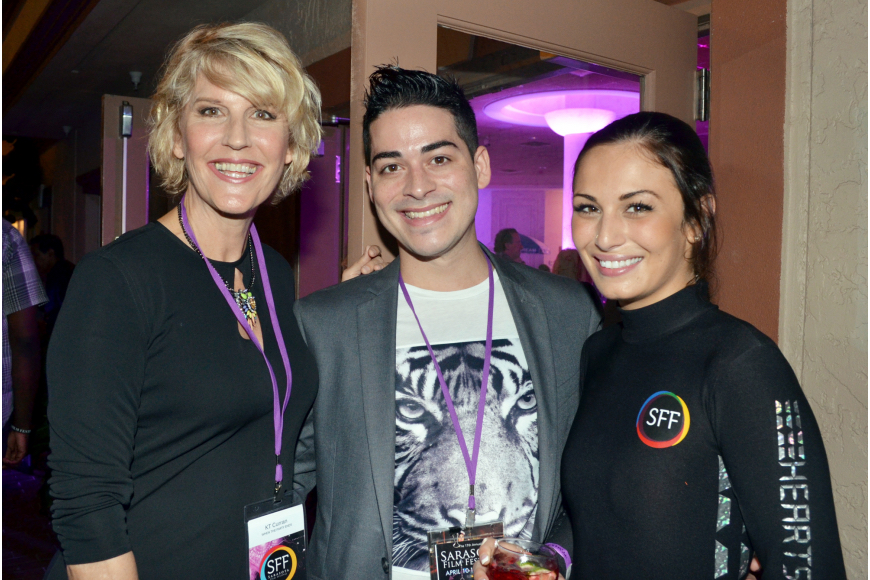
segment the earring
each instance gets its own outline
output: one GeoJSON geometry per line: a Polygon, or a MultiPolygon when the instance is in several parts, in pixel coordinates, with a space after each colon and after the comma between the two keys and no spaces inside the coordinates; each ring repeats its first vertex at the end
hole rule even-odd
{"type": "Polygon", "coordinates": [[[694,238],[695,243],[696,242],[699,242],[701,239],[702,238],[698,235],[697,234],[694,238]]]}

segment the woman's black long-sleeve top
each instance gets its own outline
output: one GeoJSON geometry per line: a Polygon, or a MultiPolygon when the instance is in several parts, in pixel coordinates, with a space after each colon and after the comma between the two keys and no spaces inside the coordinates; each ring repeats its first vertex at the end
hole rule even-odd
{"type": "MultiPolygon", "coordinates": [[[[66,565],[105,560],[133,550],[140,578],[242,578],[246,576],[247,547],[243,517],[244,506],[270,497],[275,487],[273,391],[267,367],[256,345],[241,336],[236,319],[200,257],[161,224],[153,223],[128,234],[84,258],[77,267],[50,344],[48,365],[53,517],[66,565]]],[[[318,389],[316,368],[293,316],[294,279],[288,263],[268,246],[264,252],[278,316],[291,363],[292,391],[285,418],[281,459],[285,485],[292,481],[296,438],[318,389]]],[[[268,357],[284,400],[286,379],[259,273],[253,288],[268,357]]],[[[247,253],[237,264],[213,262],[223,278],[231,280],[236,265],[250,279],[250,258],[247,253]]],[[[49,578],[64,578],[63,565],[56,565],[49,578]]]]}
{"type": "Polygon", "coordinates": [[[845,578],[826,454],[815,418],[792,370],[774,343],[752,326],[721,311],[707,300],[707,284],[699,283],[645,308],[622,311],[623,323],[594,334],[586,343],[582,363],[585,367],[582,397],[562,458],[562,493],[573,531],[573,579],[602,578],[631,580],[744,578],[752,551],[756,552],[764,569],[764,580],[784,578],[845,578]]]}

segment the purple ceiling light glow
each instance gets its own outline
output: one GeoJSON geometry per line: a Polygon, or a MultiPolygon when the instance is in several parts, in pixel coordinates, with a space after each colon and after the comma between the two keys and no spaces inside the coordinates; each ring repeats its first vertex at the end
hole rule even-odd
{"type": "Polygon", "coordinates": [[[589,136],[615,120],[639,111],[640,95],[635,92],[610,90],[561,90],[519,95],[492,102],[484,107],[484,113],[491,118],[508,123],[538,127],[547,127],[564,137],[563,174],[562,248],[574,248],[571,232],[571,224],[573,193],[573,165],[589,136]]]}

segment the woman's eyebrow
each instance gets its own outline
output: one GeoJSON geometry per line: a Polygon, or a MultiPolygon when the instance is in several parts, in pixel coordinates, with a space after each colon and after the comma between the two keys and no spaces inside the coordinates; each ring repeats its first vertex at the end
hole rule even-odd
{"type": "Polygon", "coordinates": [[[202,97],[198,97],[191,101],[189,106],[198,106],[203,104],[216,105],[221,105],[222,103],[220,100],[212,98],[202,97]]]}
{"type": "Polygon", "coordinates": [[[619,198],[620,201],[623,201],[640,194],[647,193],[659,198],[658,194],[651,190],[642,189],[644,190],[639,190],[623,194],[619,198]]]}
{"type": "MultiPolygon", "coordinates": [[[[653,191],[644,189],[630,192],[624,194],[619,197],[619,201],[624,201],[638,195],[646,193],[650,194],[660,199],[660,196],[653,191]]],[[[581,197],[589,200],[593,202],[597,202],[596,198],[590,194],[575,192],[573,197],[581,197]]]]}

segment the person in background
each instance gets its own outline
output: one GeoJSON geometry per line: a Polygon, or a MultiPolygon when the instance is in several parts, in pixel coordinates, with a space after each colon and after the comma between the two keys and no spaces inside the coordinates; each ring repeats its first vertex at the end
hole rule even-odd
{"type": "Polygon", "coordinates": [[[33,403],[38,389],[41,366],[39,337],[37,321],[37,307],[48,300],[26,242],[18,231],[5,218],[2,222],[2,266],[3,322],[2,403],[3,425],[2,431],[4,444],[3,467],[18,464],[27,454],[29,436],[31,432],[33,403]]]}
{"type": "Polygon", "coordinates": [[[575,249],[564,249],[559,252],[553,266],[553,273],[562,276],[578,281],[587,286],[598,298],[596,304],[602,314],[602,327],[606,328],[620,321],[620,317],[617,304],[612,301],[608,301],[598,291],[593,282],[581,259],[579,252],[575,249]]]}
{"type": "Polygon", "coordinates": [[[496,235],[494,243],[494,252],[499,256],[510,261],[522,264],[526,263],[521,259],[522,243],[520,235],[515,228],[507,228],[499,231],[496,235]]]}
{"type": "Polygon", "coordinates": [[[563,276],[585,283],[591,284],[592,280],[583,264],[578,251],[574,249],[562,249],[558,254],[553,266],[553,273],[558,275],[563,276]]]}
{"type": "Polygon", "coordinates": [[[50,336],[59,311],[65,297],[68,285],[73,273],[74,265],[65,258],[64,246],[60,238],[52,234],[40,234],[30,239],[30,247],[34,262],[44,285],[48,296],[48,302],[40,307],[41,317],[45,327],[46,344],[50,336]]]}
{"type": "Polygon", "coordinates": [[[317,392],[317,370],[293,317],[294,277],[289,265],[277,252],[262,244],[252,223],[259,206],[286,198],[306,180],[309,157],[321,139],[319,92],[280,33],[260,23],[199,25],[173,46],[153,98],[149,154],[166,190],[181,197],[179,205],[157,221],[130,232],[82,259],[77,266],[54,330],[48,358],[51,489],[53,522],[62,550],[46,574],[48,578],[94,579],[253,578],[244,515],[246,506],[281,495],[292,480],[296,438],[317,392]]]}

